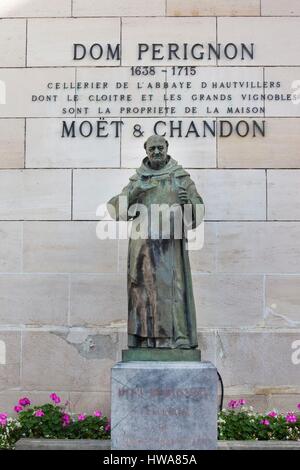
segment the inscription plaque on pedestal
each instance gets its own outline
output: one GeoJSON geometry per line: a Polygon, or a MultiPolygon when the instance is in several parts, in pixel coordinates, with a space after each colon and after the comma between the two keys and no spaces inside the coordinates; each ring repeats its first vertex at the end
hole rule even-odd
{"type": "Polygon", "coordinates": [[[202,450],[217,449],[217,371],[211,362],[175,362],[133,361],[117,363],[112,369],[112,449],[129,450],[162,450],[166,449],[189,450],[202,450]]]}

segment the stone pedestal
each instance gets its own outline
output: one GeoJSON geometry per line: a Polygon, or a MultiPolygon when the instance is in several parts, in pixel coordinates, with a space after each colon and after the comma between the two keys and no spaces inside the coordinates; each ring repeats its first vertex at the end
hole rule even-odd
{"type": "Polygon", "coordinates": [[[112,449],[118,450],[169,450],[173,449],[186,450],[217,449],[217,387],[218,381],[216,369],[211,362],[182,361],[174,362],[144,361],[118,362],[112,369],[112,449]]]}

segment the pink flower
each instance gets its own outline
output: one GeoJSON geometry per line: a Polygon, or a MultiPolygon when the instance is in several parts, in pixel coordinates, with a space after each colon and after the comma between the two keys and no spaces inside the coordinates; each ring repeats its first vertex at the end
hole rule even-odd
{"type": "Polygon", "coordinates": [[[30,400],[28,399],[30,398],[24,397],[22,398],[20,398],[18,403],[20,403],[18,404],[24,407],[31,404],[30,400]]]}
{"type": "Polygon", "coordinates": [[[231,400],[229,401],[227,407],[228,405],[228,408],[234,409],[240,407],[238,406],[242,406],[246,404],[246,400],[244,399],[240,399],[238,400],[231,400]]]}
{"type": "Polygon", "coordinates": [[[5,427],[7,424],[7,422],[8,414],[4,413],[1,413],[0,416],[0,425],[1,427],[5,427]]]}
{"type": "Polygon", "coordinates": [[[64,413],[62,417],[63,425],[64,426],[68,426],[70,423],[70,415],[66,413],[64,413]]]}
{"type": "Polygon", "coordinates": [[[105,427],[105,431],[108,432],[111,430],[111,426],[110,423],[107,423],[105,427]]]}
{"type": "Polygon", "coordinates": [[[14,411],[17,413],[18,413],[23,410],[23,407],[19,405],[17,405],[14,407],[14,411]]]}
{"type": "Polygon", "coordinates": [[[288,413],[285,418],[287,420],[285,421],[289,423],[293,423],[297,422],[297,416],[292,413],[288,413]]]}
{"type": "Polygon", "coordinates": [[[300,409],[300,403],[297,404],[298,409],[300,409]]]}
{"type": "Polygon", "coordinates": [[[274,410],[268,413],[269,418],[270,417],[275,418],[278,416],[275,410],[274,410]]]}
{"type": "Polygon", "coordinates": [[[98,418],[102,417],[102,412],[99,410],[95,410],[94,412],[94,416],[96,417],[100,417],[98,418]]]}
{"type": "Polygon", "coordinates": [[[228,402],[228,406],[227,404],[228,408],[229,408],[233,409],[238,407],[239,406],[239,402],[235,400],[231,400],[228,402]]]}
{"type": "Polygon", "coordinates": [[[266,426],[269,426],[270,424],[269,420],[265,419],[264,419],[260,421],[260,424],[262,424],[266,426]]]}
{"type": "Polygon", "coordinates": [[[53,394],[50,394],[50,397],[52,401],[56,404],[59,404],[61,401],[60,397],[55,393],[51,393],[53,394]]]}
{"type": "Polygon", "coordinates": [[[42,409],[39,409],[35,411],[34,416],[39,417],[41,417],[45,415],[45,414],[42,409]]]}
{"type": "Polygon", "coordinates": [[[78,417],[78,421],[84,421],[86,419],[86,415],[83,413],[81,414],[79,414],[78,417]]]}

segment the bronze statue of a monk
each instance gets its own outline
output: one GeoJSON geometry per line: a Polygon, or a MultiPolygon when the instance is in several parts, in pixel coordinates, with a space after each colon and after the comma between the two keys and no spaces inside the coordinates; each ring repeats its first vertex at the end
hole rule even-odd
{"type": "Polygon", "coordinates": [[[128,348],[173,348],[188,349],[197,347],[196,316],[189,259],[187,248],[186,230],[196,228],[202,221],[204,214],[204,204],[189,174],[168,153],[168,142],[161,136],[150,136],[144,145],[147,155],[127,185],[118,196],[113,197],[108,204],[109,213],[117,220],[132,220],[132,230],[129,242],[128,259],[128,348]],[[189,208],[188,217],[182,217],[185,207],[189,208]],[[161,227],[167,220],[166,231],[161,227]],[[179,225],[183,230],[177,235],[179,225]],[[155,220],[154,214],[161,217],[155,220]]]}

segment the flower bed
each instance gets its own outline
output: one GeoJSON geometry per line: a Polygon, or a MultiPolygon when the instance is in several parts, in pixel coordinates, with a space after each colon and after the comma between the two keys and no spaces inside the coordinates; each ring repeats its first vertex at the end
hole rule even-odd
{"type": "MultiPolygon", "coordinates": [[[[82,439],[93,440],[110,439],[110,420],[104,416],[100,410],[96,410],[91,416],[82,413],[75,415],[66,412],[67,402],[62,406],[60,398],[53,392],[50,396],[52,402],[39,406],[31,406],[30,398],[22,397],[14,408],[18,416],[11,418],[5,413],[0,413],[0,449],[13,449],[17,441],[22,438],[49,439],[82,439]]],[[[252,407],[248,407],[244,399],[239,400],[232,400],[228,403],[227,408],[222,410],[218,416],[219,441],[265,441],[269,440],[276,441],[300,441],[300,417],[299,412],[291,411],[285,414],[280,414],[276,410],[272,410],[265,414],[260,414],[254,411],[252,407]]],[[[300,403],[296,406],[300,411],[300,403]]]]}
{"type": "Polygon", "coordinates": [[[17,441],[22,438],[70,439],[110,439],[110,421],[104,416],[100,410],[94,411],[93,415],[87,415],[83,413],[76,415],[65,412],[68,402],[61,406],[61,398],[53,392],[50,396],[52,403],[47,403],[40,406],[31,406],[31,401],[27,396],[20,399],[14,410],[18,415],[14,418],[8,417],[7,413],[0,413],[0,449],[12,449],[17,441]]]}
{"type": "MultiPolygon", "coordinates": [[[[248,407],[245,400],[232,400],[227,404],[227,409],[220,411],[218,418],[219,440],[234,440],[238,441],[251,440],[286,440],[295,441],[300,440],[300,419],[299,412],[291,411],[285,414],[279,414],[276,410],[272,410],[265,414],[260,414],[254,411],[252,407],[248,407]]],[[[298,410],[300,409],[300,402],[297,406],[298,410]]]]}

